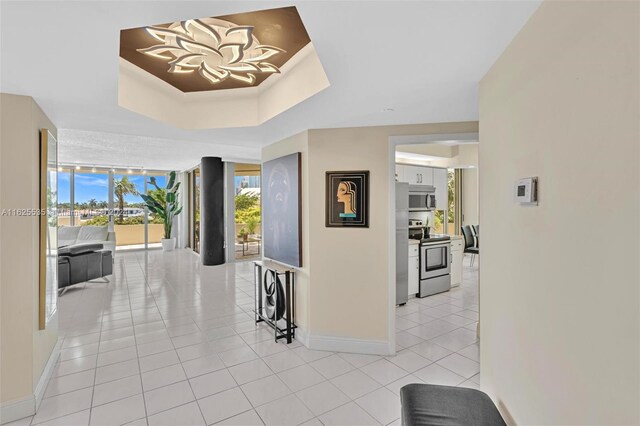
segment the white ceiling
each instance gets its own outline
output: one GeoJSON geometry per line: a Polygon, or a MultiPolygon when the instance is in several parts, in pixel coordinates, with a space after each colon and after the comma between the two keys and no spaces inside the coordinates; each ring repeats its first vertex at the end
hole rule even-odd
{"type": "Polygon", "coordinates": [[[309,128],[360,126],[478,120],[478,82],[538,6],[540,1],[304,1],[282,2],[217,1],[199,2],[182,1],[140,2],[6,1],[0,2],[0,91],[33,96],[60,131],[61,161],[79,161],[94,164],[139,165],[149,168],[184,168],[197,163],[202,155],[218,155],[231,159],[258,160],[260,147],[309,128]],[[151,24],[291,5],[297,6],[331,83],[329,88],[260,126],[248,128],[201,130],[182,130],[123,109],[117,105],[119,30],[151,24]]]}

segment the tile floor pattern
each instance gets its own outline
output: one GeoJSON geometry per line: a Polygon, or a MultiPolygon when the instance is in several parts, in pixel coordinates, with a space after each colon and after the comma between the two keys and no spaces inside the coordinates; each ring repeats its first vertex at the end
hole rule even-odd
{"type": "Polygon", "coordinates": [[[397,309],[397,356],[389,357],[309,350],[297,342],[289,345],[273,342],[271,331],[264,326],[256,327],[253,320],[253,263],[240,263],[203,268],[195,255],[184,249],[170,253],[156,251],[117,253],[113,278],[109,284],[93,283],[69,289],[59,301],[59,323],[62,341],[61,355],[36,416],[17,421],[12,425],[208,425],[215,424],[238,425],[357,425],[400,424],[399,389],[407,383],[422,382],[478,388],[479,381],[478,344],[475,331],[478,314],[477,270],[465,266],[464,285],[447,293],[422,299],[412,299],[404,306],[397,309]]]}

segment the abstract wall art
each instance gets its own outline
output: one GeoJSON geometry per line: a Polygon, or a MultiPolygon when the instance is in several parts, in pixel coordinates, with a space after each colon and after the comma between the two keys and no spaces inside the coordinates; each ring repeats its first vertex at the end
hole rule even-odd
{"type": "Polygon", "coordinates": [[[262,188],[261,193],[263,221],[263,235],[264,257],[289,266],[302,267],[301,232],[301,153],[295,153],[265,162],[262,171],[262,188]]]}

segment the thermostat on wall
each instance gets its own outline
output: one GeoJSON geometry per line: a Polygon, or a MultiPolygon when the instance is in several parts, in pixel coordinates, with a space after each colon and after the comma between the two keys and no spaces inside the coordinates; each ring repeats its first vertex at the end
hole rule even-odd
{"type": "Polygon", "coordinates": [[[516,201],[522,204],[532,204],[537,205],[538,201],[537,196],[537,185],[538,177],[530,177],[518,180],[515,185],[515,195],[516,201]]]}

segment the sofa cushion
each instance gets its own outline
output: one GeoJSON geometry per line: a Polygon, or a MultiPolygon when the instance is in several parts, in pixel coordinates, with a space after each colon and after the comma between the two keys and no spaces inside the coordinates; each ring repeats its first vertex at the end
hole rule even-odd
{"type": "Polygon", "coordinates": [[[77,244],[63,247],[58,250],[58,256],[71,256],[99,251],[103,249],[103,243],[85,243],[83,244],[77,244]]]}
{"type": "Polygon", "coordinates": [[[89,241],[107,241],[108,229],[107,225],[104,226],[82,226],[78,234],[77,241],[79,243],[83,243],[89,241]]]}
{"type": "Polygon", "coordinates": [[[60,247],[75,244],[81,227],[79,226],[62,226],[58,228],[58,246],[60,247]]]}

